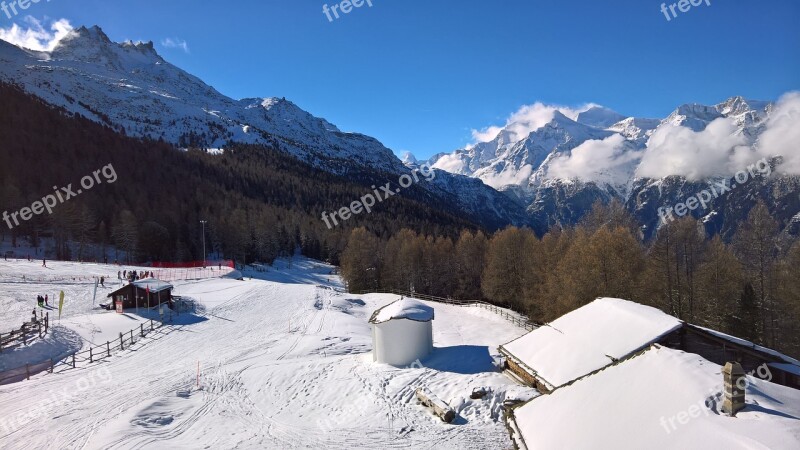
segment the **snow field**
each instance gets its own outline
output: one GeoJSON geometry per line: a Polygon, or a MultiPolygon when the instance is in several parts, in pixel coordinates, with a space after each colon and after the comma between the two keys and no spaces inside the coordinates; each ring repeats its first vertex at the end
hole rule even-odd
{"type": "MultiPolygon", "coordinates": [[[[499,345],[526,333],[488,310],[427,303],[437,310],[433,324],[435,349],[430,357],[405,369],[371,363],[371,332],[367,320],[373,311],[396,300],[398,296],[381,294],[355,296],[339,292],[342,280],[330,275],[333,267],[296,257],[291,263],[280,262],[265,273],[244,271],[244,276],[260,276],[267,279],[215,279],[175,282],[175,294],[194,299],[201,307],[201,319],[172,326],[170,331],[132,351],[127,350],[97,365],[49,375],[43,373],[26,382],[0,387],[0,438],[5,448],[304,448],[506,448],[511,445],[502,418],[501,405],[506,398],[531,398],[536,391],[516,385],[496,368],[499,345]],[[23,421],[32,411],[31,405],[65,386],[71,386],[99,368],[107,369],[109,382],[90,384],[77,396],[33,420],[23,421]],[[415,401],[414,389],[424,386],[451,405],[459,415],[451,426],[445,424],[415,401]],[[472,388],[486,386],[492,392],[483,400],[470,400],[472,388]]],[[[97,331],[79,320],[72,328],[84,339],[101,339],[118,325],[102,322],[97,331]]]]}

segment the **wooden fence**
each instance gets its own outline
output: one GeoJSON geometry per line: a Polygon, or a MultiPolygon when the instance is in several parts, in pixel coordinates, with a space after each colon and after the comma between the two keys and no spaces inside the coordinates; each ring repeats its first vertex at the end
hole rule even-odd
{"type": "Polygon", "coordinates": [[[125,350],[140,340],[153,333],[159,332],[166,322],[172,322],[174,313],[170,310],[162,323],[151,319],[149,323],[145,322],[141,323],[139,328],[134,328],[125,333],[120,333],[119,338],[97,346],[90,346],[86,351],[74,352],[34,364],[29,364],[5,371],[0,372],[0,385],[13,383],[28,379],[32,376],[45,371],[53,373],[56,367],[63,366],[70,368],[75,368],[80,364],[92,364],[111,357],[114,353],[125,350]]]}
{"type": "Polygon", "coordinates": [[[529,331],[533,331],[541,325],[531,321],[524,315],[505,308],[502,308],[490,303],[479,300],[462,300],[440,297],[400,290],[387,290],[385,291],[367,291],[357,292],[353,294],[364,294],[379,293],[400,295],[438,303],[442,303],[462,307],[479,307],[493,312],[516,325],[529,331]]]}
{"type": "Polygon", "coordinates": [[[21,327],[8,333],[0,333],[0,355],[4,350],[8,351],[11,348],[20,344],[25,345],[37,335],[41,338],[47,333],[49,325],[49,312],[45,313],[40,310],[38,316],[36,316],[36,310],[34,308],[31,321],[23,323],[21,327]]]}

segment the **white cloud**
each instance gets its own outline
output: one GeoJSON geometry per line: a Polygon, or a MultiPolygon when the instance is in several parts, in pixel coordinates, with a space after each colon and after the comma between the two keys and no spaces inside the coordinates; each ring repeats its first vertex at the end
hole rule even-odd
{"type": "Polygon", "coordinates": [[[679,175],[694,181],[717,176],[730,176],[739,171],[745,170],[751,165],[765,157],[782,156],[784,163],[777,167],[777,172],[800,176],[800,92],[791,92],[784,95],[775,106],[765,124],[765,129],[755,146],[748,145],[747,139],[737,132],[737,127],[733,119],[721,118],[710,123],[704,130],[697,132],[685,127],[665,125],[657,129],[649,141],[641,163],[636,172],[636,176],[656,178],[672,175],[679,175]]]}
{"type": "Polygon", "coordinates": [[[767,128],[761,136],[758,146],[759,155],[767,156],[782,156],[784,161],[777,168],[778,172],[794,175],[800,175],[800,92],[791,92],[786,94],[779,100],[766,124],[767,128]]]}
{"type": "Polygon", "coordinates": [[[574,120],[578,114],[598,105],[592,104],[587,104],[577,108],[554,105],[547,105],[540,102],[523,106],[508,118],[504,126],[491,126],[478,130],[472,130],[472,135],[476,143],[493,141],[505,128],[505,133],[503,140],[507,143],[513,143],[518,142],[524,139],[532,132],[542,127],[553,120],[554,114],[557,111],[574,120]]]}
{"type": "Polygon", "coordinates": [[[704,130],[696,132],[684,126],[664,125],[656,130],[649,140],[641,162],[635,174],[641,177],[660,178],[672,175],[679,175],[693,181],[701,180],[715,176],[727,176],[732,174],[758,159],[757,155],[746,144],[746,137],[736,133],[737,129],[734,119],[720,118],[710,123],[704,130]]]}
{"type": "Polygon", "coordinates": [[[446,171],[451,173],[462,174],[465,167],[464,161],[456,154],[447,154],[438,159],[433,166],[434,168],[446,171]]]}
{"type": "Polygon", "coordinates": [[[37,51],[52,51],[62,39],[70,33],[73,28],[67,19],[61,19],[52,23],[49,30],[44,27],[40,21],[30,16],[26,16],[23,21],[28,24],[28,28],[23,28],[14,23],[8,28],[0,28],[0,39],[21,47],[37,51]]]}
{"type": "Polygon", "coordinates": [[[514,167],[501,165],[501,166],[485,170],[478,176],[484,183],[496,189],[499,189],[505,186],[512,185],[524,185],[530,178],[533,172],[533,166],[526,164],[516,170],[514,167]],[[502,169],[498,172],[495,170],[502,169]]]}
{"type": "Polygon", "coordinates": [[[166,48],[176,48],[180,49],[189,55],[190,52],[188,44],[185,40],[180,39],[176,38],[166,38],[161,41],[161,45],[166,48]]]}
{"type": "Polygon", "coordinates": [[[641,153],[633,150],[622,135],[616,134],[601,140],[588,140],[572,150],[571,154],[558,156],[552,160],[549,166],[547,178],[578,178],[582,180],[603,181],[613,182],[626,180],[630,175],[632,163],[641,159],[641,153]]]}
{"type": "Polygon", "coordinates": [[[471,132],[473,138],[475,142],[489,142],[493,140],[500,132],[503,128],[499,126],[491,126],[485,128],[481,130],[477,130],[473,129],[471,132]]]}

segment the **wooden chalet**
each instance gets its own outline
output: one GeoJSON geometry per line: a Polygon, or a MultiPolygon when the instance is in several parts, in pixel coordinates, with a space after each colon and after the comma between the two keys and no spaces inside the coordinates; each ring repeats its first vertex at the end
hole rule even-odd
{"type": "Polygon", "coordinates": [[[107,305],[109,309],[115,309],[117,301],[122,301],[123,305],[123,309],[127,309],[139,307],[150,308],[165,304],[172,308],[172,291],[174,287],[170,284],[154,278],[150,278],[132,282],[107,295],[110,300],[107,305]]]}
{"type": "Polygon", "coordinates": [[[548,393],[636,356],[654,344],[698,355],[722,367],[728,362],[738,362],[748,374],[764,366],[769,368],[771,382],[800,390],[800,361],[743,339],[683,322],[654,308],[618,299],[599,299],[513,341],[500,346],[499,350],[506,360],[506,368],[521,381],[544,393],[548,393]]]}

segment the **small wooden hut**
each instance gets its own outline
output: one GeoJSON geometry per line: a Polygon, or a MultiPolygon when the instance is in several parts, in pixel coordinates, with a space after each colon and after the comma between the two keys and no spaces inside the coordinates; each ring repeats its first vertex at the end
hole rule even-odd
{"type": "Polygon", "coordinates": [[[108,305],[110,309],[115,309],[117,301],[122,301],[123,309],[142,307],[146,308],[155,307],[161,304],[165,304],[172,308],[172,295],[173,285],[154,278],[149,278],[132,282],[109,294],[110,301],[108,305]]]}

